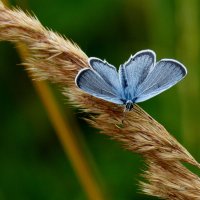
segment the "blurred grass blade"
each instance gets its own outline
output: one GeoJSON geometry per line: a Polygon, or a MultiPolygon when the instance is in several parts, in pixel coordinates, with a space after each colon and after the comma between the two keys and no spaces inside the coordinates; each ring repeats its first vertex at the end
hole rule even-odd
{"type": "Polygon", "coordinates": [[[176,1],[177,25],[177,33],[178,37],[177,52],[179,58],[183,60],[188,67],[189,75],[185,80],[180,86],[180,94],[181,94],[180,98],[181,106],[183,111],[182,116],[183,138],[185,145],[192,147],[194,152],[199,149],[199,134],[200,130],[199,121],[199,112],[200,114],[199,99],[200,99],[199,92],[200,91],[199,84],[198,76],[199,72],[199,52],[200,54],[199,47],[199,20],[198,16],[199,10],[199,4],[198,0],[193,0],[189,1],[185,0],[176,1]]]}
{"type": "MultiPolygon", "coordinates": [[[[94,175],[92,174],[92,170],[81,147],[82,145],[78,143],[78,141],[75,137],[72,129],[65,118],[60,109],[51,91],[46,82],[41,81],[39,82],[33,82],[35,88],[42,101],[45,108],[56,132],[59,139],[62,145],[66,155],[68,155],[75,171],[87,195],[89,200],[104,200],[103,193],[100,188],[101,188],[96,181],[94,175]]],[[[17,48],[18,52],[20,55],[23,62],[24,58],[28,56],[28,52],[25,45],[17,43],[17,48]]],[[[9,2],[5,0],[3,1],[8,7],[9,2]]]]}

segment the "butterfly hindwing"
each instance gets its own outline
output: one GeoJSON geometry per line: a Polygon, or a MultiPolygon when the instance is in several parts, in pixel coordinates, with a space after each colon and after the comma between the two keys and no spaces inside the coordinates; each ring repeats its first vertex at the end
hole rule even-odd
{"type": "Polygon", "coordinates": [[[107,83],[98,73],[91,69],[87,68],[86,68],[84,69],[83,69],[77,74],[75,82],[78,87],[89,94],[98,98],[99,98],[118,104],[122,104],[124,103],[120,100],[119,96],[116,92],[115,88],[107,83]]]}

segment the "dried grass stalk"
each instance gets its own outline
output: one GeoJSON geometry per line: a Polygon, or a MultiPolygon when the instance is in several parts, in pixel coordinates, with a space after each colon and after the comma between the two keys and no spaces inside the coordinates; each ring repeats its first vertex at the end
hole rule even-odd
{"type": "Polygon", "coordinates": [[[0,39],[15,42],[24,42],[28,48],[30,57],[26,59],[26,66],[31,73],[34,79],[39,80],[47,79],[62,85],[64,93],[71,101],[75,105],[87,112],[93,113],[92,117],[86,120],[95,127],[100,129],[104,133],[121,142],[126,149],[141,154],[145,159],[148,166],[143,175],[146,179],[146,183],[141,183],[142,191],[149,195],[157,196],[166,199],[173,199],[177,200],[190,199],[200,199],[200,179],[181,164],[181,161],[189,163],[195,166],[200,167],[199,163],[190,155],[186,149],[177,142],[175,138],[168,133],[166,129],[145,112],[139,106],[135,106],[133,112],[127,112],[123,126],[120,125],[123,117],[123,108],[117,105],[98,99],[80,91],[75,85],[74,80],[77,73],[81,68],[88,66],[88,59],[84,52],[75,44],[58,34],[44,28],[36,18],[26,14],[23,11],[15,9],[11,10],[5,7],[0,2],[0,39]]]}

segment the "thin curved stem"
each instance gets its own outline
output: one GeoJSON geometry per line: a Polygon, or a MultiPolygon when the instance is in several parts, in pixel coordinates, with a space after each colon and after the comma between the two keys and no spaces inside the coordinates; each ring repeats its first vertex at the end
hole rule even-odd
{"type": "MultiPolygon", "coordinates": [[[[58,105],[47,83],[44,81],[36,82],[38,81],[33,81],[33,85],[39,96],[46,110],[58,137],[66,155],[69,156],[71,162],[79,180],[84,188],[85,192],[90,200],[105,200],[103,193],[100,188],[100,187],[96,181],[94,176],[92,173],[91,167],[87,161],[86,157],[84,154],[78,141],[74,135],[72,128],[67,122],[58,105]]],[[[17,43],[17,50],[23,62],[28,55],[28,52],[25,45],[21,43],[17,43]]],[[[4,0],[3,4],[4,2],[7,6],[9,4],[8,1],[4,0]]]]}

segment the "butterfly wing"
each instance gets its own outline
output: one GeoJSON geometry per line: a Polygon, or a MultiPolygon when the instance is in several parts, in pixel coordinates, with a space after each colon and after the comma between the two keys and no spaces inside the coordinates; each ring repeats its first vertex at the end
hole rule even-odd
{"type": "Polygon", "coordinates": [[[81,89],[87,93],[98,98],[102,99],[118,104],[123,104],[123,102],[121,101],[119,96],[116,90],[113,86],[108,84],[98,73],[93,70],[88,68],[83,68],[77,75],[75,81],[76,85],[81,89]]]}
{"type": "Polygon", "coordinates": [[[89,64],[91,67],[93,69],[103,78],[105,82],[114,88],[120,93],[121,93],[122,89],[120,84],[118,74],[116,68],[112,65],[105,61],[102,61],[101,59],[93,57],[92,57],[90,58],[89,59],[89,64]]]}
{"type": "Polygon", "coordinates": [[[119,76],[121,84],[125,91],[125,95],[127,99],[134,99],[137,87],[144,81],[150,71],[152,71],[155,63],[155,58],[156,56],[154,52],[150,50],[142,50],[144,51],[140,51],[133,56],[130,57],[128,61],[124,64],[120,66],[119,71],[119,76]]]}
{"type": "Polygon", "coordinates": [[[156,63],[156,64],[153,70],[148,74],[146,78],[142,84],[138,86],[137,90],[136,95],[137,98],[135,102],[141,102],[151,98],[159,94],[168,89],[174,85],[186,76],[187,72],[186,68],[179,62],[175,60],[171,59],[163,59],[156,63]]]}

